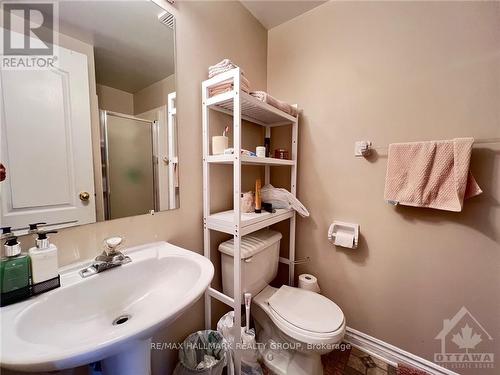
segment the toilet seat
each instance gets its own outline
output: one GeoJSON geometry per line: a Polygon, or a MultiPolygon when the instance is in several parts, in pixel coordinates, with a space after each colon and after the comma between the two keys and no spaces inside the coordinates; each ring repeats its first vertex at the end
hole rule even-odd
{"type": "Polygon", "coordinates": [[[303,330],[318,334],[336,331],[341,325],[344,319],[342,311],[334,302],[322,295],[306,290],[292,287],[284,285],[280,288],[269,298],[268,302],[273,311],[283,318],[287,322],[303,330]]]}
{"type": "Polygon", "coordinates": [[[345,319],[342,311],[334,302],[319,294],[305,290],[286,286],[282,286],[271,295],[267,300],[268,308],[268,315],[282,332],[295,339],[310,344],[326,344],[339,342],[343,335],[345,330],[345,319]]]}

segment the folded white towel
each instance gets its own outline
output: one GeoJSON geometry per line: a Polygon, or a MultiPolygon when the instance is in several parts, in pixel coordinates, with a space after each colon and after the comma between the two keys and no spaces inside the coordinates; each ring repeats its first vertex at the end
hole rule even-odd
{"type": "Polygon", "coordinates": [[[304,217],[308,217],[309,213],[305,206],[295,197],[290,192],[285,189],[281,188],[276,188],[270,184],[266,184],[261,190],[262,201],[267,203],[271,203],[274,208],[279,208],[294,209],[300,216],[304,217]]]}

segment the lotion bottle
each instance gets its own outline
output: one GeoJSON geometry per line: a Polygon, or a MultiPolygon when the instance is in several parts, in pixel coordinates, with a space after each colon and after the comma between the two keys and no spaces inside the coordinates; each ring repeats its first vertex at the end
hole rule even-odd
{"type": "Polygon", "coordinates": [[[36,246],[29,249],[29,253],[31,260],[31,271],[33,284],[39,283],[58,277],[58,250],[56,246],[50,243],[47,234],[53,233],[57,233],[57,231],[40,231],[37,233],[36,246]]]}

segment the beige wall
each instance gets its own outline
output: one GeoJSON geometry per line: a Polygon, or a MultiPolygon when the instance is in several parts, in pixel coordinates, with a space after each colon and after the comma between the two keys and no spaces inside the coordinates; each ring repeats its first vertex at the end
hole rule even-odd
{"type": "Polygon", "coordinates": [[[133,97],[134,114],[139,114],[167,104],[168,94],[175,91],[175,74],[173,74],[135,93],[133,97]]]}
{"type": "MultiPolygon", "coordinates": [[[[484,192],[481,196],[468,201],[462,213],[403,207],[394,208],[383,201],[386,160],[384,153],[370,161],[353,157],[355,140],[370,139],[378,146],[396,142],[472,136],[479,138],[500,137],[500,3],[491,2],[331,2],[269,31],[268,44],[268,89],[271,94],[300,106],[303,110],[299,128],[298,196],[311,212],[311,218],[298,220],[297,237],[297,257],[311,256],[311,263],[297,267],[299,272],[310,272],[318,276],[322,290],[343,309],[349,326],[428,359],[441,348],[434,338],[442,327],[443,319],[451,317],[465,305],[497,341],[487,343],[487,350],[496,350],[496,358],[500,357],[500,295],[500,144],[481,145],[473,151],[472,170],[484,192]],[[355,251],[334,247],[327,242],[327,228],[333,219],[360,223],[362,236],[360,247],[355,251]]],[[[478,370],[457,370],[461,373],[478,374],[478,370]]],[[[497,370],[480,370],[482,374],[494,374],[497,370]]]]}
{"type": "Polygon", "coordinates": [[[112,111],[130,115],[134,115],[134,95],[128,92],[111,87],[99,84],[97,84],[97,93],[98,97],[99,109],[112,111]]]}
{"type": "MultiPolygon", "coordinates": [[[[176,17],[177,75],[178,88],[177,93],[178,102],[180,179],[180,209],[157,213],[153,216],[145,215],[87,225],[63,230],[53,238],[59,249],[60,264],[64,265],[94,257],[100,252],[102,240],[110,235],[120,235],[125,237],[127,246],[131,246],[160,240],[164,240],[202,254],[202,157],[201,134],[201,81],[207,78],[207,67],[227,57],[244,66],[249,79],[260,87],[266,87],[266,66],[267,32],[239,2],[176,2],[174,10],[165,2],[166,6],[170,8],[176,17]]],[[[187,334],[203,327],[203,303],[200,301],[173,325],[165,330],[154,339],[159,341],[182,340],[187,334]]],[[[153,374],[168,374],[172,372],[171,366],[177,360],[176,353],[169,351],[153,351],[153,374]]],[[[31,246],[32,238],[24,237],[22,241],[24,247],[31,246]]]]}
{"type": "Polygon", "coordinates": [[[165,78],[152,84],[137,92],[131,93],[101,84],[97,84],[97,90],[99,109],[107,110],[132,115],[136,115],[167,104],[167,98],[168,94],[175,91],[175,75],[173,74],[165,78]]]}

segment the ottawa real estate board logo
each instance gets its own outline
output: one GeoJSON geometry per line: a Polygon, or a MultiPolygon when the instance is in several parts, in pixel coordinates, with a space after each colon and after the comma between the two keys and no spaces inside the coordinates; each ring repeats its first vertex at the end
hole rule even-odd
{"type": "Polygon", "coordinates": [[[1,54],[0,68],[4,70],[34,70],[55,68],[57,61],[57,43],[58,31],[57,2],[27,2],[19,1],[3,1],[1,8],[1,30],[2,34],[1,41],[1,54]]]}
{"type": "Polygon", "coordinates": [[[434,353],[434,362],[444,367],[451,369],[494,369],[494,353],[492,353],[493,343],[493,338],[479,322],[469,311],[466,307],[462,307],[451,319],[444,319],[442,329],[434,339],[441,341],[441,351],[438,353],[434,353]]]}

